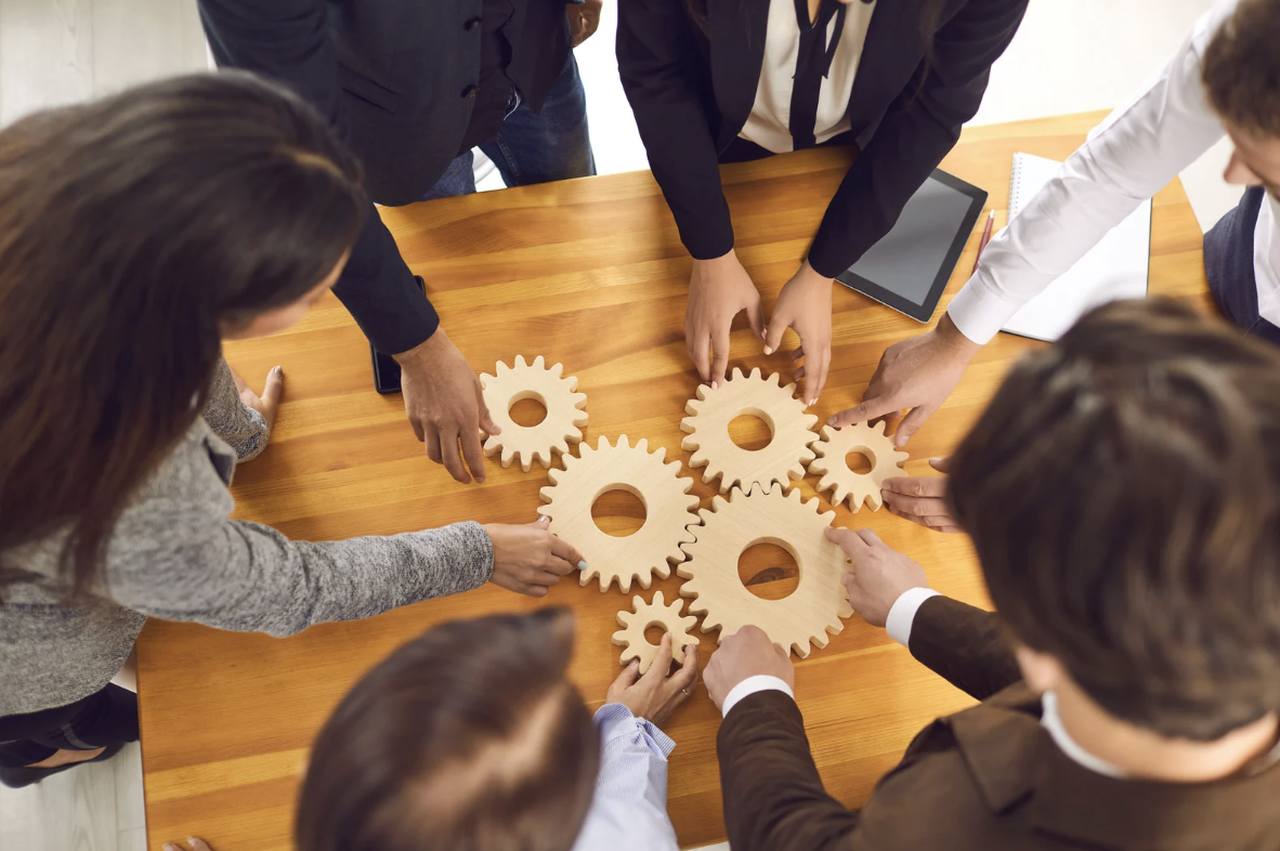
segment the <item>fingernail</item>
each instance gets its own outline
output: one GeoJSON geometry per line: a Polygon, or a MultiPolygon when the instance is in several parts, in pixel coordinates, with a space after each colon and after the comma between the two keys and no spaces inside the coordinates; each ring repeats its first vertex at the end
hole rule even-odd
{"type": "Polygon", "coordinates": [[[774,352],[774,348],[771,346],[766,344],[763,350],[766,355],[770,355],[774,352]]]}
{"type": "Polygon", "coordinates": [[[586,560],[580,560],[577,565],[578,569],[585,571],[588,567],[586,560]]]}
{"type": "Polygon", "coordinates": [[[719,381],[718,380],[714,380],[710,383],[713,389],[718,389],[719,385],[719,381]]]}
{"type": "Polygon", "coordinates": [[[810,399],[807,403],[808,406],[811,406],[815,404],[817,400],[816,397],[810,399]]]}

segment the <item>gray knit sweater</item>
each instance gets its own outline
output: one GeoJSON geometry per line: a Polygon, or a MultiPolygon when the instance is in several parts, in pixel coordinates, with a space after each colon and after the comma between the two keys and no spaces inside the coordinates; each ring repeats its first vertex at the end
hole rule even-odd
{"type": "Polygon", "coordinates": [[[259,452],[268,438],[262,418],[242,405],[225,364],[221,364],[205,411],[151,477],[130,497],[108,543],[99,582],[88,599],[67,603],[57,561],[64,533],[24,546],[5,558],[34,577],[6,589],[0,608],[0,717],[70,704],[104,687],[124,663],[147,617],[196,622],[219,628],[287,636],[317,623],[366,617],[427,598],[462,592],[483,584],[492,574],[492,543],[478,523],[465,522],[431,530],[330,542],[293,541],[266,525],[228,519],[233,503],[228,488],[237,460],[259,452]]]}

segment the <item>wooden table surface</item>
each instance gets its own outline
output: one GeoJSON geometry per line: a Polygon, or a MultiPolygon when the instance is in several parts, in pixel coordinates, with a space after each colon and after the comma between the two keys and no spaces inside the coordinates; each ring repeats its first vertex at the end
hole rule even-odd
{"type": "MultiPolygon", "coordinates": [[[[712,491],[687,466],[678,423],[698,381],[685,352],[682,327],[690,262],[651,174],[640,171],[474,195],[384,211],[406,260],[429,284],[450,335],[479,372],[520,352],[563,362],[589,397],[587,440],[624,433],[663,447],[697,477],[705,506],[712,491]]],[[[572,577],[539,602],[492,587],[415,605],[365,621],[318,626],[286,640],[152,620],[137,645],[149,844],[197,833],[221,851],[289,848],[294,800],[310,740],[335,703],[364,671],[406,640],[441,620],[560,604],[576,611],[579,635],[571,675],[594,707],[618,671],[618,651],[608,639],[630,595],[578,586],[572,577]]],[[[228,358],[255,386],[275,362],[287,370],[286,397],[269,450],[236,473],[237,516],[268,523],[297,538],[324,539],[399,532],[472,518],[490,523],[534,520],[546,471],[489,466],[485,485],[459,485],[425,456],[404,418],[400,396],[380,397],[371,388],[368,345],[340,303],[328,296],[298,326],[278,336],[228,345],[228,358]]],[[[817,763],[829,791],[850,806],[860,805],[921,725],[970,701],[856,615],[830,643],[797,665],[797,693],[817,763]]],[[[818,149],[722,169],[742,259],[770,305],[803,254],[850,157],[845,151],[818,149]]],[[[724,835],[714,744],[719,717],[701,687],[665,726],[678,744],[670,763],[669,808],[683,846],[715,841],[724,835]]],[[[1002,227],[1013,151],[1065,158],[1102,114],[1087,114],[968,129],[942,167],[986,189],[1002,227]]],[[[921,326],[854,293],[836,288],[832,375],[815,411],[824,418],[859,399],[885,345],[922,331],[921,326]]],[[[885,512],[852,514],[841,508],[837,524],[868,527],[921,562],[938,590],[980,605],[986,601],[968,539],[929,532],[885,512]]],[[[966,431],[1012,360],[1035,343],[1003,335],[979,354],[960,387],[913,439],[908,472],[927,472],[927,457],[946,454],[966,431]]],[[[1177,182],[1155,199],[1150,291],[1207,302],[1199,227],[1177,182]]],[[[745,327],[734,331],[732,364],[788,372],[786,355],[765,356],[745,327]]],[[[961,258],[938,313],[968,276],[982,221],[961,258]]],[[[771,564],[767,557],[747,567],[747,576],[775,593],[795,577],[751,573],[771,564]]],[[[601,522],[626,527],[625,507],[601,522]]],[[[673,598],[678,578],[654,584],[673,598]]],[[[700,645],[704,661],[716,644],[709,634],[700,645]]]]}

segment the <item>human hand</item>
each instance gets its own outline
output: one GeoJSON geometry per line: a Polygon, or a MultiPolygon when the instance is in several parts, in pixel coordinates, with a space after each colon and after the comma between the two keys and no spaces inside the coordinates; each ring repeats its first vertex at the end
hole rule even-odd
{"type": "Polygon", "coordinates": [[[794,667],[789,657],[788,651],[773,643],[765,632],[756,626],[748,625],[722,640],[719,647],[711,656],[703,676],[709,696],[719,710],[722,706],[725,698],[736,685],[749,677],[757,675],[771,675],[781,679],[794,689],[794,667]]]}
{"type": "Polygon", "coordinates": [[[827,539],[840,546],[850,563],[843,580],[852,608],[871,625],[884,627],[890,609],[904,591],[914,587],[928,587],[927,579],[923,568],[913,560],[891,548],[869,529],[852,530],[830,526],[825,533],[827,539]]]}
{"type": "Polygon", "coordinates": [[[163,851],[214,851],[203,839],[195,837],[188,837],[182,845],[171,842],[165,842],[163,845],[163,851]]]}
{"type": "Polygon", "coordinates": [[[760,296],[748,273],[732,249],[720,258],[693,261],[685,323],[686,347],[702,381],[716,386],[724,380],[728,364],[732,323],[739,312],[745,310],[751,327],[758,336],[763,333],[760,315],[760,296]]]}
{"type": "Polygon", "coordinates": [[[402,370],[402,391],[406,413],[418,439],[424,441],[428,456],[432,461],[443,464],[455,480],[464,483],[484,481],[485,475],[480,430],[492,436],[501,430],[491,419],[484,401],[480,384],[462,354],[446,335],[443,328],[438,328],[432,336],[415,348],[394,356],[402,370]]]}
{"type": "Polygon", "coordinates": [[[232,377],[243,404],[261,414],[266,423],[268,432],[272,430],[278,411],[284,388],[284,374],[281,366],[277,365],[271,368],[266,377],[262,394],[255,393],[234,370],[231,370],[232,377]]]}
{"type": "Polygon", "coordinates": [[[773,353],[781,344],[785,329],[792,326],[801,339],[801,346],[794,356],[804,358],[804,367],[796,371],[796,377],[803,380],[803,398],[807,406],[815,404],[827,380],[831,357],[832,325],[832,294],[833,280],[818,273],[805,260],[792,278],[783,287],[767,327],[763,348],[766,355],[773,353]]]}
{"type": "Polygon", "coordinates": [[[598,26],[604,0],[586,0],[581,4],[565,4],[566,16],[568,21],[571,43],[571,47],[576,47],[596,32],[598,26]]]}
{"type": "Polygon", "coordinates": [[[836,427],[886,417],[896,418],[899,410],[910,409],[898,425],[893,439],[898,447],[904,446],[912,435],[941,405],[958,384],[968,364],[980,347],[962,334],[945,313],[935,329],[891,345],[885,350],[859,405],[830,417],[828,423],[836,427]]]}
{"type": "Polygon", "coordinates": [[[673,656],[670,633],[664,633],[652,663],[644,675],[639,675],[639,660],[632,660],[610,686],[607,693],[606,702],[623,704],[637,717],[645,718],[660,727],[672,711],[687,699],[698,676],[697,644],[687,646],[683,660],[674,672],[670,672],[673,656]]]}
{"type": "Polygon", "coordinates": [[[535,597],[545,596],[549,587],[555,585],[561,577],[586,566],[582,556],[574,547],[548,531],[549,518],[543,517],[532,523],[520,525],[498,524],[486,524],[482,527],[492,542],[494,569],[490,581],[509,590],[535,597]]]}
{"type": "MultiPolygon", "coordinates": [[[[952,516],[946,499],[948,482],[948,476],[938,477],[901,476],[885,479],[881,486],[881,494],[885,505],[891,513],[927,527],[943,532],[959,532],[963,530],[952,516]]],[[[931,458],[929,463],[934,469],[945,474],[947,469],[947,458],[931,458]]]]}

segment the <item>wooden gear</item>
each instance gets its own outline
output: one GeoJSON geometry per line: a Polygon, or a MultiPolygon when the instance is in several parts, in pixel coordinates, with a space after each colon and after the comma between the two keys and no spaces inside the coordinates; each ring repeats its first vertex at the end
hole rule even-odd
{"type": "Polygon", "coordinates": [[[816,488],[818,492],[832,491],[830,497],[832,504],[837,506],[847,498],[851,509],[857,512],[866,502],[875,511],[882,507],[881,485],[885,479],[903,474],[902,463],[909,458],[909,453],[896,450],[892,441],[885,433],[885,424],[882,420],[875,427],[863,422],[835,429],[828,425],[823,427],[821,440],[812,447],[818,457],[809,464],[807,472],[822,476],[816,488]],[[854,472],[846,462],[846,456],[852,452],[862,453],[870,461],[871,469],[865,473],[854,472]]]}
{"type": "Polygon", "coordinates": [[[483,450],[490,456],[499,453],[502,466],[507,467],[517,458],[523,471],[528,472],[535,461],[545,467],[551,467],[554,452],[567,453],[571,444],[582,440],[582,427],[587,423],[586,394],[576,392],[577,378],[562,376],[563,366],[558,362],[547,368],[541,354],[529,365],[522,355],[516,355],[514,368],[499,361],[494,375],[484,374],[479,377],[485,403],[495,424],[501,429],[501,433],[487,437],[483,450]],[[510,409],[516,402],[531,398],[537,400],[547,410],[544,419],[534,426],[521,426],[511,418],[510,409]]]}
{"type": "Polygon", "coordinates": [[[678,598],[667,606],[662,591],[656,591],[651,603],[646,603],[640,595],[633,596],[633,611],[621,610],[617,616],[618,623],[624,628],[612,633],[612,643],[624,647],[619,660],[624,666],[632,659],[639,659],[639,672],[642,676],[650,668],[659,648],[646,638],[645,632],[650,626],[659,625],[671,636],[673,660],[683,665],[686,645],[698,645],[698,639],[689,633],[697,622],[696,617],[682,615],[684,601],[678,598]]]}
{"type": "Polygon", "coordinates": [[[588,567],[581,573],[580,584],[585,586],[595,576],[604,592],[615,579],[621,591],[628,592],[634,579],[647,590],[655,572],[661,579],[670,576],[668,561],[684,558],[679,545],[694,539],[687,527],[697,521],[698,496],[689,493],[694,483],[692,479],[679,476],[680,462],[666,462],[663,447],[650,452],[646,439],[631,447],[626,435],[619,436],[616,447],[602,436],[595,447],[580,443],[577,456],[562,455],[563,470],[553,468],[547,472],[552,485],[539,491],[545,503],[537,511],[551,518],[549,530],[571,542],[582,554],[588,567]],[[591,507],[602,494],[612,490],[624,490],[638,497],[647,509],[642,528],[625,537],[615,537],[601,530],[592,518],[591,507]]]}
{"type": "Polygon", "coordinates": [[[702,480],[710,482],[718,476],[720,492],[727,493],[735,484],[748,489],[753,485],[778,483],[784,486],[804,475],[804,466],[816,456],[808,446],[818,438],[811,428],[819,418],[805,411],[805,404],[793,396],[795,384],[782,385],[776,372],[764,378],[757,367],[746,376],[740,368],[735,368],[731,377],[716,388],[706,385],[697,387],[697,398],[688,401],[681,428],[688,433],[681,446],[692,453],[690,468],[705,467],[702,480]],[[735,445],[729,434],[729,423],[740,415],[753,415],[765,421],[773,435],[768,445],[758,450],[748,450],[735,445]]]}
{"type": "Polygon", "coordinates": [[[806,658],[812,644],[820,648],[828,643],[827,633],[836,634],[843,629],[842,619],[853,614],[842,582],[846,561],[843,551],[823,535],[835,516],[834,511],[820,512],[818,499],[803,501],[797,489],[785,495],[780,486],[755,486],[747,492],[735,488],[727,499],[717,494],[710,509],[701,510],[702,526],[693,528],[697,540],[681,546],[690,558],[677,566],[677,573],[688,580],[680,587],[680,595],[693,598],[688,611],[703,614],[702,632],[720,629],[719,641],[746,625],[759,626],[773,642],[806,658]],[[800,577],[795,591],[783,599],[769,600],[754,596],[739,579],[738,559],[746,549],[762,542],[784,547],[796,561],[800,577]]]}

